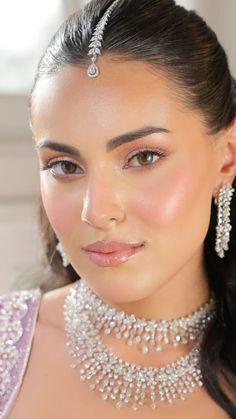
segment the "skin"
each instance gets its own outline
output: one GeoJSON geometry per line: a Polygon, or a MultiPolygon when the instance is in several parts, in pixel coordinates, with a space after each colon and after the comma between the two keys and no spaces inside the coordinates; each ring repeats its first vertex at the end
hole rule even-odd
{"type": "Polygon", "coordinates": [[[45,139],[72,146],[80,151],[82,157],[76,157],[66,153],[56,152],[45,147],[38,148],[39,162],[43,165],[58,157],[73,159],[75,171],[73,175],[64,174],[61,164],[54,168],[54,176],[50,170],[41,171],[41,189],[43,201],[49,220],[67,255],[74,268],[103,300],[136,315],[157,319],[164,318],[169,319],[188,313],[208,298],[209,292],[203,262],[203,242],[209,226],[211,201],[221,183],[231,182],[235,172],[235,137],[231,141],[228,131],[216,136],[209,136],[203,123],[203,118],[199,111],[191,110],[182,104],[175,93],[179,88],[160,73],[154,74],[145,63],[122,62],[116,64],[107,56],[100,60],[101,75],[96,79],[89,79],[83,69],[68,67],[51,78],[39,82],[33,98],[32,122],[35,139],[38,146],[45,139]],[[99,267],[92,262],[81,248],[98,240],[115,240],[125,242],[145,242],[145,248],[127,262],[114,267],[99,267]],[[123,145],[108,153],[105,148],[109,139],[145,126],[154,126],[168,129],[172,133],[157,133],[123,145]],[[167,156],[160,158],[149,154],[152,164],[140,166],[143,162],[134,158],[128,168],[124,168],[128,158],[144,147],[161,149],[167,156]]]}
{"type": "MultiPolygon", "coordinates": [[[[169,319],[188,314],[208,299],[209,291],[203,260],[203,243],[209,226],[211,201],[221,184],[232,183],[236,172],[236,126],[235,122],[215,136],[208,135],[200,111],[190,109],[179,100],[178,87],[161,72],[153,73],[144,62],[113,62],[112,57],[104,56],[99,59],[100,75],[96,80],[88,78],[84,69],[69,66],[50,78],[42,80],[38,83],[33,96],[32,115],[32,125],[41,168],[56,158],[65,158],[75,163],[75,173],[62,178],[62,165],[40,172],[42,198],[50,222],[75,270],[85,279],[90,287],[105,301],[116,307],[145,318],[169,319]],[[98,240],[115,240],[127,242],[145,242],[143,249],[127,262],[114,267],[97,267],[80,248],[98,240]],[[145,126],[154,126],[168,129],[171,133],[156,133],[122,145],[110,152],[106,152],[106,144],[111,138],[145,126]],[[80,151],[81,157],[41,147],[45,139],[73,147],[80,151]],[[148,162],[142,157],[127,160],[145,147],[153,151],[160,149],[166,156],[159,159],[153,154],[148,162]]],[[[11,419],[26,418],[77,418],[79,413],[81,419],[97,417],[120,419],[120,414],[109,403],[105,403],[78,380],[78,371],[69,369],[70,358],[65,344],[63,310],[63,304],[70,285],[45,294],[41,301],[30,359],[20,394],[12,412],[11,419]]],[[[224,419],[228,417],[210,397],[202,387],[196,390],[185,402],[178,402],[173,406],[164,405],[159,407],[158,412],[135,412],[136,419],[143,417],[167,419],[174,417],[184,419],[204,417],[208,419],[224,419]]],[[[158,355],[151,353],[144,357],[136,350],[109,336],[102,337],[108,346],[125,360],[156,366],[170,362],[190,349],[188,345],[183,348],[169,348],[158,355]]],[[[122,414],[123,419],[133,417],[129,409],[125,408],[122,414]]]]}

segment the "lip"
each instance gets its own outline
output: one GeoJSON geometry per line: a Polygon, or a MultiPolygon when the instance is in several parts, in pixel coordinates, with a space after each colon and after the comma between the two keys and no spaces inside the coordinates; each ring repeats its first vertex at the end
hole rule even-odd
{"type": "Polygon", "coordinates": [[[111,242],[100,241],[82,248],[87,254],[91,261],[92,261],[99,266],[106,267],[118,265],[127,261],[136,254],[144,247],[144,243],[125,243],[110,241],[111,242]]]}
{"type": "Polygon", "coordinates": [[[134,248],[138,247],[142,245],[142,243],[134,243],[129,242],[125,243],[125,242],[112,241],[108,241],[102,240],[104,241],[98,241],[82,248],[84,250],[100,253],[107,253],[121,251],[125,250],[129,250],[130,248],[134,248]]]}

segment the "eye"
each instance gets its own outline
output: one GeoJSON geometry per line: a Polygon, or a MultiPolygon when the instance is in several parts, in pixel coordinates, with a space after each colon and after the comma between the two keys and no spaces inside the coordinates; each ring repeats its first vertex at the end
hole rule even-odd
{"type": "MultiPolygon", "coordinates": [[[[128,167],[137,167],[150,166],[155,164],[160,158],[165,157],[165,153],[160,150],[156,150],[144,149],[137,152],[128,159],[128,167]],[[129,165],[131,164],[129,163],[134,162],[134,164],[129,165]]],[[[127,169],[127,165],[126,163],[126,167],[127,169]]]]}
{"type": "Polygon", "coordinates": [[[50,161],[45,165],[44,164],[41,168],[42,172],[44,170],[49,170],[52,175],[56,177],[62,177],[69,176],[82,173],[80,166],[75,162],[65,158],[57,158],[59,159],[54,159],[50,161]]]}

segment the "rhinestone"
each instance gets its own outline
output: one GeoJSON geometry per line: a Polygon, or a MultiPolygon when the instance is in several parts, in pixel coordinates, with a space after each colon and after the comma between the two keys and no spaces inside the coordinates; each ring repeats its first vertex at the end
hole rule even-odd
{"type": "Polygon", "coordinates": [[[149,341],[150,339],[150,335],[146,333],[146,335],[145,333],[143,337],[145,341],[149,341]]]}
{"type": "Polygon", "coordinates": [[[145,345],[141,347],[141,352],[144,354],[148,353],[149,351],[148,347],[145,345]]]}
{"type": "Polygon", "coordinates": [[[99,74],[99,70],[96,64],[95,63],[91,63],[93,64],[90,64],[89,68],[88,66],[87,75],[90,77],[97,77],[99,74]]]}
{"type": "MultiPolygon", "coordinates": [[[[68,339],[71,343],[68,349],[72,351],[72,356],[78,357],[85,356],[83,363],[79,368],[87,378],[91,377],[99,371],[99,375],[94,377],[95,384],[100,384],[100,392],[104,400],[108,399],[118,407],[127,404],[134,410],[145,404],[145,399],[149,400],[150,407],[155,408],[160,401],[171,403],[177,399],[183,399],[202,383],[199,354],[200,340],[192,350],[186,355],[181,357],[174,362],[159,368],[141,366],[121,359],[107,348],[103,343],[99,335],[99,325],[104,324],[104,329],[111,329],[111,321],[115,333],[119,333],[119,323],[121,319],[128,328],[123,332],[129,334],[126,343],[146,341],[150,344],[155,344],[155,348],[160,350],[160,340],[164,343],[168,340],[172,343],[185,340],[189,343],[190,336],[200,336],[212,318],[214,306],[212,302],[207,304],[190,316],[170,322],[159,322],[159,329],[155,327],[155,334],[148,335],[148,320],[132,318],[122,312],[112,311],[87,287],[85,282],[81,279],[70,288],[76,293],[76,298],[72,300],[70,291],[66,297],[64,314],[65,318],[65,329],[68,339]],[[74,328],[72,319],[79,318],[79,327],[74,328]],[[97,323],[98,312],[101,317],[97,323]],[[77,309],[78,304],[80,308],[79,313],[77,309]],[[102,322],[105,317],[107,322],[102,322]]],[[[148,345],[143,344],[140,349],[145,353],[148,349],[148,345]]],[[[153,330],[153,322],[151,326],[149,330],[153,330]]]]}
{"type": "Polygon", "coordinates": [[[122,400],[118,401],[115,405],[119,410],[123,405],[122,401],[120,401],[122,400]]]}
{"type": "Polygon", "coordinates": [[[17,378],[20,378],[20,374],[22,373],[31,343],[30,335],[34,327],[33,315],[39,305],[41,295],[41,291],[38,289],[30,289],[32,290],[14,291],[0,296],[0,373],[0,395],[2,398],[2,407],[5,407],[9,401],[15,388],[17,378]],[[24,344],[19,341],[23,336],[24,344]]]}

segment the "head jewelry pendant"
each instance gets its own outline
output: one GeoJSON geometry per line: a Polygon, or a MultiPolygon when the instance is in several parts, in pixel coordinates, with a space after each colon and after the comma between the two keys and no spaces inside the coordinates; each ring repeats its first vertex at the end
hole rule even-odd
{"type": "Polygon", "coordinates": [[[92,62],[88,68],[87,73],[88,77],[94,78],[98,76],[99,74],[99,69],[97,65],[96,64],[97,55],[101,55],[101,49],[103,37],[103,33],[108,20],[113,10],[120,0],[115,0],[107,10],[103,16],[98,23],[93,33],[93,35],[90,41],[88,55],[92,57],[91,58],[92,62]]]}

